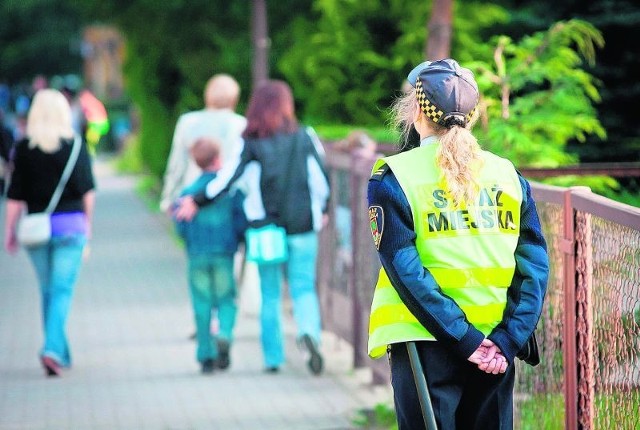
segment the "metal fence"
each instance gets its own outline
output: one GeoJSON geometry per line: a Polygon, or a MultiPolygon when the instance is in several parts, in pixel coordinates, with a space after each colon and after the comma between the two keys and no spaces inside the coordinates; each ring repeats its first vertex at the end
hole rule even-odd
{"type": "MultiPolygon", "coordinates": [[[[515,427],[521,429],[640,429],[640,210],[596,195],[581,187],[569,189],[532,184],[549,251],[551,270],[547,295],[537,334],[543,361],[535,369],[517,361],[515,400],[515,427]]],[[[322,231],[318,283],[325,329],[336,333],[354,346],[353,367],[370,366],[376,383],[388,383],[389,372],[386,360],[370,360],[366,354],[369,307],[380,264],[370,235],[366,196],[367,183],[374,159],[338,152],[327,145],[327,161],[333,193],[330,203],[330,224],[322,231]]]]}

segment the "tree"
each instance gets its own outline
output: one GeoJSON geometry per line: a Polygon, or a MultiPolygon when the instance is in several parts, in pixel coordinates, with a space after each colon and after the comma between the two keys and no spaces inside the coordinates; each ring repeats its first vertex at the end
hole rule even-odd
{"type": "MultiPolygon", "coordinates": [[[[367,2],[348,0],[284,0],[277,2],[264,2],[268,13],[255,13],[253,18],[269,16],[268,31],[254,32],[254,38],[272,41],[261,62],[264,66],[262,75],[287,80],[292,86],[300,115],[307,123],[333,122],[380,126],[386,122],[386,112],[411,67],[424,59],[427,22],[435,0],[374,0],[367,2]]],[[[172,128],[179,113],[202,106],[202,87],[212,72],[223,71],[233,74],[241,84],[244,100],[249,95],[252,82],[263,78],[251,73],[251,3],[196,0],[175,0],[159,3],[149,0],[87,0],[95,17],[117,23],[126,35],[130,56],[125,70],[129,91],[140,110],[143,123],[141,137],[144,156],[158,175],[163,171],[172,128]]],[[[529,69],[522,71],[527,78],[512,75],[510,67],[523,60],[516,56],[540,36],[493,38],[498,25],[512,33],[530,34],[509,26],[510,14],[492,2],[478,1],[460,2],[437,0],[452,6],[452,24],[451,55],[465,65],[477,62],[498,76],[510,79],[508,111],[512,118],[504,118],[500,109],[491,126],[482,130],[507,150],[513,150],[521,162],[532,162],[533,152],[513,146],[530,133],[551,133],[534,114],[538,128],[523,129],[512,126],[513,116],[538,112],[535,97],[549,97],[557,109],[571,108],[588,120],[577,125],[573,117],[569,132],[563,125],[553,132],[555,137],[586,138],[590,135],[603,136],[602,126],[592,121],[595,111],[587,110],[597,99],[597,92],[583,90],[597,85],[591,74],[579,75],[574,69],[593,68],[571,49],[577,40],[571,39],[555,52],[562,60],[558,63],[547,57],[544,64],[552,70],[560,64],[572,72],[563,80],[551,75],[532,76],[529,69]],[[505,76],[500,75],[493,60],[497,46],[507,67],[505,76]],[[565,88],[582,88],[584,97],[570,98],[565,88]],[[568,105],[561,104],[561,96],[568,97],[568,105]],[[551,85],[555,92],[545,93],[551,85]],[[566,57],[565,51],[575,53],[566,57]]],[[[502,107],[505,87],[495,84],[487,89],[488,112],[502,107]]],[[[563,142],[543,164],[563,163],[570,159],[559,154],[565,149],[563,142]]],[[[430,42],[438,41],[437,28],[432,26],[430,42]]],[[[433,22],[447,22],[446,13],[444,19],[431,16],[433,22]]],[[[513,19],[524,20],[516,8],[513,19]]],[[[526,16],[538,26],[542,20],[535,21],[530,13],[526,16]]],[[[505,4],[526,2],[503,0],[505,4]]],[[[445,6],[436,10],[448,12],[445,6]]]]}
{"type": "Polygon", "coordinates": [[[601,101],[596,104],[597,113],[602,125],[607,131],[606,143],[596,134],[587,136],[584,143],[573,140],[569,142],[568,149],[579,154],[581,160],[589,162],[602,161],[640,161],[640,123],[636,119],[636,101],[640,96],[640,82],[637,78],[640,74],[640,52],[637,48],[636,40],[640,37],[640,4],[633,0],[594,0],[590,1],[570,0],[559,2],[555,0],[502,0],[498,2],[512,11],[510,20],[501,24],[497,31],[517,39],[524,35],[547,28],[555,22],[575,18],[589,22],[600,30],[606,43],[605,47],[598,52],[598,60],[594,65],[587,64],[583,65],[599,82],[601,101]]]}
{"type": "Polygon", "coordinates": [[[81,22],[76,3],[63,0],[33,0],[29,1],[5,1],[0,8],[2,20],[0,27],[0,79],[4,79],[13,84],[30,81],[37,75],[51,76],[78,73],[81,65],[80,46],[80,34],[81,22]]]}
{"type": "MultiPolygon", "coordinates": [[[[291,30],[293,44],[277,64],[279,70],[290,81],[308,119],[312,121],[326,121],[364,125],[383,125],[386,121],[386,111],[406,77],[407,69],[424,60],[427,32],[426,25],[433,2],[422,0],[381,0],[362,2],[347,0],[315,0],[313,19],[299,19],[294,21],[291,30]]],[[[452,39],[453,55],[461,61],[473,59],[482,51],[480,35],[496,23],[507,19],[507,11],[497,6],[481,2],[466,2],[457,11],[453,20],[455,31],[452,39]]]]}
{"type": "Polygon", "coordinates": [[[88,17],[118,26],[126,38],[127,53],[124,71],[128,93],[138,109],[141,121],[139,146],[143,161],[152,173],[159,177],[163,174],[176,119],[183,112],[203,107],[202,93],[205,83],[215,72],[231,73],[240,83],[242,88],[249,88],[251,65],[249,27],[249,9],[245,2],[232,2],[200,0],[157,2],[149,0],[128,1],[120,0],[87,0],[83,4],[88,17]]]}
{"type": "MultiPolygon", "coordinates": [[[[139,135],[140,149],[143,161],[156,176],[162,176],[170,146],[172,131],[178,116],[185,111],[202,108],[202,93],[205,83],[212,74],[222,72],[232,74],[238,81],[242,89],[241,109],[252,88],[251,9],[249,2],[230,2],[222,0],[173,0],[162,2],[151,0],[87,0],[83,3],[88,17],[116,25],[125,35],[128,53],[124,70],[128,92],[140,112],[141,130],[139,135]]],[[[266,4],[271,19],[272,37],[280,43],[272,49],[264,51],[260,61],[265,70],[259,73],[265,76],[270,66],[289,45],[287,34],[290,20],[309,14],[311,0],[284,0],[266,4]]],[[[263,41],[270,32],[261,30],[263,41]]],[[[268,15],[261,12],[255,18],[268,15]]],[[[283,76],[274,72],[275,77],[283,76]]],[[[260,0],[255,3],[260,8],[260,0]]]]}
{"type": "Polygon", "coordinates": [[[492,59],[472,62],[468,64],[475,72],[482,96],[481,101],[482,118],[481,139],[487,148],[510,159],[518,166],[536,166],[553,167],[575,161],[575,157],[565,152],[566,143],[573,138],[583,142],[588,134],[595,134],[604,139],[606,133],[599,121],[593,103],[600,100],[595,78],[583,69],[584,63],[594,64],[596,49],[602,47],[604,43],[601,33],[589,23],[579,20],[557,22],[547,31],[535,33],[516,42],[506,36],[493,38],[494,50],[492,59]]]}
{"type": "Polygon", "coordinates": [[[267,13],[265,0],[253,0],[252,5],[252,35],[254,55],[252,65],[253,76],[252,81],[253,88],[257,87],[260,83],[266,80],[269,76],[268,53],[270,44],[267,26],[267,13]]]}
{"type": "Polygon", "coordinates": [[[453,6],[454,0],[434,0],[431,10],[431,16],[428,25],[428,34],[425,52],[425,58],[428,60],[437,60],[450,57],[452,32],[453,10],[453,6]]]}

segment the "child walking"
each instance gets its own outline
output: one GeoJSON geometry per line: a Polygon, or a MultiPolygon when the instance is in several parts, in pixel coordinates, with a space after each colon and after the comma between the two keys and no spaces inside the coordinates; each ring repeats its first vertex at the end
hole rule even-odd
{"type": "MultiPolygon", "coordinates": [[[[184,239],[188,261],[188,278],[196,328],[196,358],[201,366],[202,373],[212,373],[215,368],[226,369],[230,364],[230,349],[232,342],[237,310],[236,299],[236,286],[234,276],[234,255],[246,228],[246,219],[242,206],[244,195],[239,191],[232,191],[198,213],[190,222],[176,221],[177,233],[184,239]],[[211,334],[210,325],[213,313],[217,314],[218,330],[215,336],[211,334]]],[[[189,152],[195,162],[203,171],[200,177],[182,191],[181,196],[202,192],[207,184],[216,177],[220,164],[220,144],[213,139],[203,137],[196,140],[189,152]]]]}

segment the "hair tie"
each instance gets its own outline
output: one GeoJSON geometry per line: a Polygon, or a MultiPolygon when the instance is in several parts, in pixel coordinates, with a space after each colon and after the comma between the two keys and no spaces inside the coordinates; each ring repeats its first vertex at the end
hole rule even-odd
{"type": "Polygon", "coordinates": [[[440,122],[443,126],[449,129],[455,126],[466,127],[467,119],[465,115],[461,113],[449,113],[442,118],[440,122]]]}

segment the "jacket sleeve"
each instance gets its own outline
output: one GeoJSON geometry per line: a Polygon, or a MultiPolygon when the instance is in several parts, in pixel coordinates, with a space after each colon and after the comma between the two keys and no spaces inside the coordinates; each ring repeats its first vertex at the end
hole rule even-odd
{"type": "Polygon", "coordinates": [[[324,147],[311,127],[307,127],[306,131],[311,140],[309,151],[307,158],[308,184],[311,199],[313,228],[316,232],[322,229],[322,215],[327,213],[328,209],[327,203],[330,196],[330,184],[328,174],[324,164],[324,147]]]}
{"type": "Polygon", "coordinates": [[[245,232],[248,227],[248,222],[243,208],[243,204],[246,197],[244,193],[240,190],[236,189],[233,195],[233,203],[232,207],[233,213],[233,225],[236,236],[239,242],[244,242],[244,236],[245,232]]]}
{"type": "Polygon", "coordinates": [[[508,292],[507,303],[502,322],[492,332],[488,337],[497,345],[507,359],[510,364],[533,332],[541,315],[544,298],[546,293],[549,270],[549,263],[546,244],[542,231],[534,199],[532,197],[529,183],[520,176],[520,180],[523,191],[523,201],[521,207],[521,230],[515,254],[516,266],[515,274],[508,292]]]}
{"type": "Polygon", "coordinates": [[[379,179],[371,179],[368,188],[368,200],[370,210],[379,211],[383,219],[377,224],[381,235],[378,249],[380,260],[388,276],[402,301],[422,325],[439,341],[446,345],[457,355],[465,360],[475,351],[484,339],[484,335],[469,322],[457,303],[443,293],[430,272],[422,264],[415,243],[416,237],[411,210],[405,195],[390,169],[379,179]]]}
{"type": "Polygon", "coordinates": [[[85,141],[81,142],[81,147],[75,167],[69,180],[69,183],[78,195],[83,195],[91,190],[95,189],[95,182],[92,167],[92,161],[85,141]]]}
{"type": "Polygon", "coordinates": [[[8,190],[7,195],[9,199],[21,201],[26,201],[27,197],[27,191],[28,175],[25,166],[27,162],[26,157],[26,151],[28,143],[25,139],[16,144],[14,158],[14,168],[8,190]]]}
{"type": "Polygon", "coordinates": [[[240,141],[234,148],[235,152],[229,158],[218,172],[216,178],[209,182],[203,192],[194,194],[193,199],[198,206],[204,206],[214,201],[221,194],[228,191],[235,181],[241,177],[247,164],[255,158],[250,145],[246,145],[244,141],[240,141]]]}
{"type": "Polygon", "coordinates": [[[320,169],[320,171],[323,176],[326,183],[329,184],[330,181],[328,172],[325,165],[325,158],[326,154],[322,143],[315,132],[312,127],[307,127],[306,130],[307,135],[309,136],[312,144],[309,151],[309,158],[313,158],[317,164],[320,169]]]}

